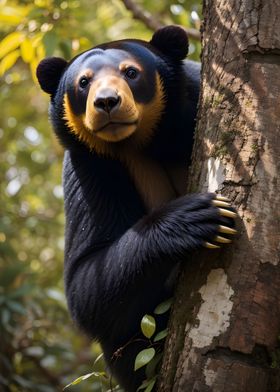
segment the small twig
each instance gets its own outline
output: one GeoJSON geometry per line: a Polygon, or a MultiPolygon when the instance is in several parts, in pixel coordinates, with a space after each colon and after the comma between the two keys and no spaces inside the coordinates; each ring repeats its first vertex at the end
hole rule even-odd
{"type": "Polygon", "coordinates": [[[186,28],[182,26],[185,30],[190,38],[192,38],[192,39],[200,41],[201,39],[201,35],[200,31],[193,28],[186,28]]]}
{"type": "Polygon", "coordinates": [[[164,25],[160,22],[151,14],[138,5],[133,2],[133,0],[123,0],[123,2],[125,6],[128,10],[132,12],[134,18],[139,20],[143,22],[148,28],[154,31],[158,29],[164,25]]]}
{"type": "MultiPolygon", "coordinates": [[[[122,0],[127,10],[131,11],[133,16],[133,18],[137,19],[141,21],[150,29],[154,31],[164,26],[164,24],[162,23],[150,13],[141,7],[132,0],[122,0]]],[[[196,40],[200,40],[201,36],[199,31],[193,28],[185,28],[182,26],[186,31],[189,37],[194,39],[196,40]]]]}

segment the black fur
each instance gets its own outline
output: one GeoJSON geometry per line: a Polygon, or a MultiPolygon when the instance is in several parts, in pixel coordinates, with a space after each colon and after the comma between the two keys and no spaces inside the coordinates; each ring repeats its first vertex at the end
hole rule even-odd
{"type": "Polygon", "coordinates": [[[67,64],[67,61],[60,58],[55,57],[51,58],[47,58],[41,61],[37,68],[36,74],[41,86],[42,90],[49,94],[53,95],[55,94],[62,74],[67,64]]]}
{"type": "MultiPolygon", "coordinates": [[[[60,82],[59,87],[53,85],[53,79],[46,83],[49,73],[39,67],[38,77],[44,90],[52,94],[51,117],[56,133],[66,148],[63,173],[66,217],[65,282],[68,305],[74,320],[87,334],[101,343],[109,367],[125,391],[135,391],[145,377],[143,369],[133,372],[135,355],[147,345],[140,333],[140,321],[145,313],[151,313],[159,303],[173,295],[173,287],[166,283],[180,261],[186,260],[190,252],[203,246],[204,242],[213,239],[218,231],[218,225],[223,223],[217,208],[212,205],[213,194],[183,196],[149,213],[124,165],[115,159],[100,156],[89,150],[70,133],[63,119],[62,99],[67,87],[67,65],[62,79],[60,63],[58,71],[60,82]]],[[[187,167],[191,154],[199,89],[199,67],[191,62],[184,63],[180,61],[187,52],[187,37],[178,27],[155,34],[151,43],[135,40],[119,41],[99,46],[100,49],[115,48],[131,51],[141,60],[141,56],[147,56],[149,51],[156,59],[156,68],[163,81],[167,96],[165,112],[150,144],[142,152],[162,165],[181,162],[187,167]]],[[[167,323],[163,318],[158,323],[167,323]]]]}
{"type": "Polygon", "coordinates": [[[158,29],[154,34],[150,43],[157,48],[163,53],[177,60],[183,60],[187,56],[188,52],[188,48],[189,44],[187,34],[183,29],[176,26],[169,26],[158,29]]]}

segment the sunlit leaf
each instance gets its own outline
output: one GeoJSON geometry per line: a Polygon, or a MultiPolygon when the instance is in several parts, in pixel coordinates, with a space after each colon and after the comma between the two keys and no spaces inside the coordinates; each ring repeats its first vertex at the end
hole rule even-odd
{"type": "Polygon", "coordinates": [[[134,369],[135,371],[139,369],[149,363],[155,355],[155,349],[153,348],[149,348],[143,350],[138,353],[135,360],[134,369]]]}
{"type": "Polygon", "coordinates": [[[91,47],[92,45],[91,41],[86,37],[80,37],[79,40],[79,46],[83,49],[91,47]]]}
{"type": "Polygon", "coordinates": [[[39,43],[37,47],[37,57],[39,60],[39,61],[43,59],[46,55],[46,53],[44,45],[41,43],[39,43]]]}
{"type": "Polygon", "coordinates": [[[69,387],[80,383],[81,382],[91,377],[106,377],[106,373],[104,372],[93,372],[79,377],[72,382],[65,386],[63,389],[64,390],[69,387]]]}
{"type": "Polygon", "coordinates": [[[143,334],[148,338],[149,338],[154,334],[156,327],[156,323],[154,317],[149,315],[146,315],[142,318],[141,323],[141,329],[143,334]]]}
{"type": "Polygon", "coordinates": [[[36,6],[41,7],[46,7],[50,6],[50,4],[49,0],[35,0],[35,2],[36,6]]]}
{"type": "Polygon", "coordinates": [[[3,14],[1,12],[0,17],[0,22],[2,22],[8,25],[15,26],[19,24],[21,22],[22,18],[22,17],[15,15],[13,15],[3,14]]]}
{"type": "Polygon", "coordinates": [[[6,55],[2,60],[0,64],[0,74],[1,76],[15,64],[20,55],[20,51],[18,50],[16,50],[6,55]]]}
{"type": "Polygon", "coordinates": [[[102,358],[103,360],[104,354],[103,352],[99,355],[98,356],[95,360],[93,364],[94,365],[98,363],[102,358]]]}
{"type": "Polygon", "coordinates": [[[20,46],[25,36],[23,32],[13,32],[4,38],[0,43],[0,58],[2,58],[7,55],[7,54],[20,46]]]}
{"type": "Polygon", "coordinates": [[[171,307],[173,299],[171,298],[167,300],[158,305],[154,311],[155,315],[156,313],[157,315],[166,313],[171,307]]]}
{"type": "Polygon", "coordinates": [[[33,81],[36,83],[38,83],[37,77],[36,74],[37,67],[39,63],[39,59],[35,57],[34,57],[32,61],[30,63],[30,69],[33,81]]]}
{"type": "Polygon", "coordinates": [[[21,52],[21,56],[24,62],[29,63],[32,61],[34,54],[34,49],[32,43],[32,42],[27,36],[22,42],[20,46],[21,52]]]}
{"type": "Polygon", "coordinates": [[[6,25],[15,26],[20,25],[18,24],[22,23],[23,19],[28,13],[30,8],[26,5],[22,7],[21,7],[17,5],[17,7],[6,6],[2,6],[0,9],[0,23],[2,22],[6,24],[6,25]]]}
{"type": "Polygon", "coordinates": [[[32,36],[32,42],[33,48],[37,48],[41,43],[42,45],[42,39],[44,35],[44,34],[40,32],[36,34],[37,35],[32,36]]]}

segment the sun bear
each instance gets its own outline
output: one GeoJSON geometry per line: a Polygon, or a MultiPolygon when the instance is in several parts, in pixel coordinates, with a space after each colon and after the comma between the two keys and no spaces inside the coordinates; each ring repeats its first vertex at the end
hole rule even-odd
{"type": "Polygon", "coordinates": [[[190,163],[200,83],[200,68],[198,64],[184,60],[188,52],[188,39],[184,30],[176,26],[167,26],[155,32],[150,42],[132,39],[127,39],[101,44],[79,55],[69,62],[55,57],[44,59],[38,66],[37,75],[41,88],[50,95],[50,117],[55,133],[65,149],[63,179],[66,219],[65,242],[65,287],[69,309],[75,322],[86,334],[100,342],[110,371],[125,390],[135,392],[145,377],[145,369],[134,370],[134,363],[137,353],[150,344],[140,333],[140,323],[143,316],[152,312],[158,304],[172,296],[174,289],[174,272],[181,261],[186,262],[190,253],[202,247],[218,248],[219,244],[230,242],[229,235],[234,234],[233,221],[235,214],[226,200],[213,194],[185,194],[187,165],[190,163]]]}

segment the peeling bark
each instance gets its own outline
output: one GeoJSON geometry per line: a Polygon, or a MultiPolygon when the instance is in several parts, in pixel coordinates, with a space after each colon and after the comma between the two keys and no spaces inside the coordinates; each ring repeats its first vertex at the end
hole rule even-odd
{"type": "Polygon", "coordinates": [[[170,325],[170,333],[166,345],[161,379],[158,386],[158,391],[201,392],[280,392],[280,370],[271,367],[273,354],[277,348],[280,331],[280,138],[280,3],[272,0],[221,0],[205,0],[204,5],[202,89],[191,178],[190,191],[216,191],[231,199],[240,217],[238,224],[239,234],[233,245],[225,248],[219,253],[207,251],[199,252],[187,265],[183,266],[170,325]]]}

